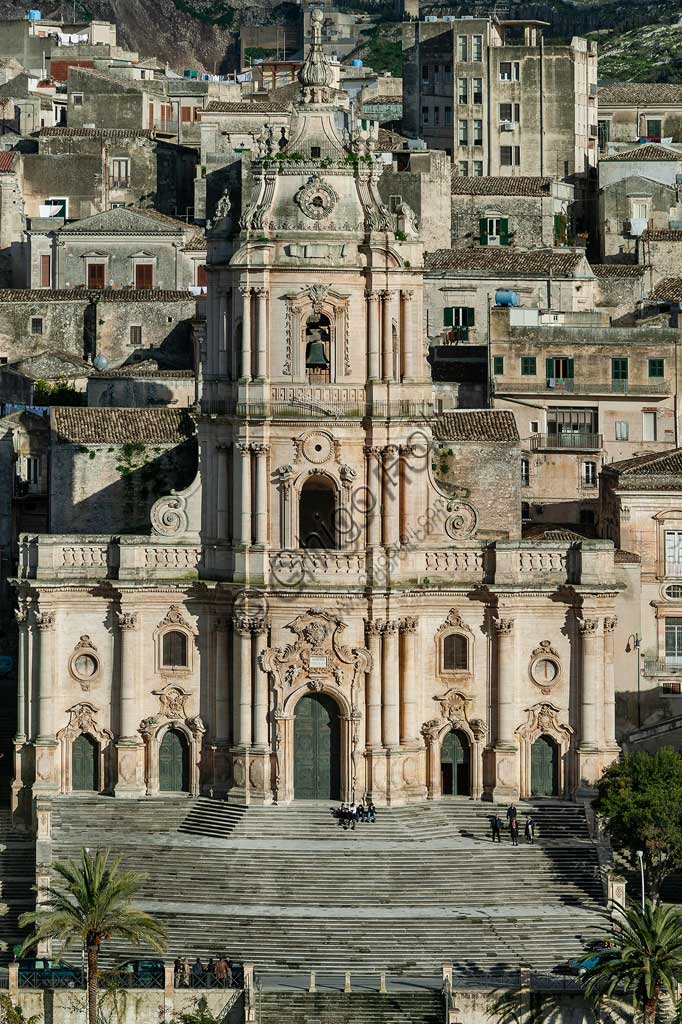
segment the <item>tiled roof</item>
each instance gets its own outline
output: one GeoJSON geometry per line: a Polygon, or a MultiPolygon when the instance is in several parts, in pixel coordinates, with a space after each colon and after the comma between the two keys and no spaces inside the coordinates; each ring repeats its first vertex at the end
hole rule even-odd
{"type": "Polygon", "coordinates": [[[154,132],[148,129],[124,129],[63,127],[56,126],[40,128],[39,137],[67,137],[100,138],[104,137],[118,139],[132,137],[142,137],[153,138],[154,132]]]}
{"type": "Polygon", "coordinates": [[[649,297],[652,301],[682,301],[682,278],[666,278],[659,281],[654,290],[649,297]]]}
{"type": "Polygon", "coordinates": [[[52,410],[51,426],[62,443],[101,444],[150,443],[178,443],[195,433],[194,422],[186,411],[166,408],[139,408],[131,409],[119,408],[103,409],[97,408],[59,407],[52,410]]]}
{"type": "Polygon", "coordinates": [[[231,113],[235,114],[242,113],[260,114],[267,113],[288,113],[290,109],[288,105],[268,99],[264,100],[226,102],[228,101],[210,101],[203,110],[208,113],[231,113]]]}
{"type": "Polygon", "coordinates": [[[459,410],[441,414],[433,420],[433,436],[435,440],[444,441],[502,442],[506,443],[519,441],[519,436],[513,412],[505,410],[459,410]]]}
{"type": "Polygon", "coordinates": [[[641,561],[640,555],[623,549],[617,549],[614,553],[614,563],[636,564],[641,561]]]}
{"type": "Polygon", "coordinates": [[[133,235],[137,236],[151,234],[167,235],[171,233],[176,234],[189,230],[186,222],[161,213],[153,209],[128,207],[119,207],[103,211],[77,221],[73,221],[58,230],[60,234],[80,234],[87,235],[98,234],[133,235]]]}
{"type": "Polygon", "coordinates": [[[195,251],[207,251],[207,241],[204,235],[198,234],[189,239],[189,240],[184,247],[184,251],[188,252],[195,251]]]}
{"type": "Polygon", "coordinates": [[[147,302],[156,301],[194,301],[195,297],[190,291],[143,289],[128,288],[93,290],[82,287],[73,289],[0,289],[0,302],[88,301],[92,299],[103,301],[147,302]]]}
{"type": "Polygon", "coordinates": [[[402,105],[402,96],[376,95],[378,96],[367,96],[363,99],[362,104],[363,106],[384,105],[402,105]]]}
{"type": "Polygon", "coordinates": [[[678,152],[657,144],[649,143],[643,144],[626,151],[617,152],[602,158],[601,162],[646,161],[668,161],[673,162],[678,161],[682,161],[682,152],[678,152]]]}
{"type": "Polygon", "coordinates": [[[603,466],[604,472],[613,472],[619,475],[656,477],[663,476],[680,475],[680,486],[682,486],[682,447],[668,451],[645,454],[603,466]]]}
{"type": "Polygon", "coordinates": [[[549,177],[522,176],[514,177],[477,177],[461,176],[453,173],[451,180],[451,193],[457,195],[495,195],[541,197],[550,194],[553,179],[549,177]]]}
{"type": "Polygon", "coordinates": [[[16,153],[12,151],[5,152],[0,152],[0,173],[11,173],[13,170],[16,157],[16,153]]]}
{"type": "Polygon", "coordinates": [[[189,369],[180,369],[182,370],[151,368],[146,365],[140,365],[138,369],[135,364],[131,364],[115,369],[100,371],[93,375],[95,380],[101,377],[112,378],[127,378],[131,377],[140,379],[155,378],[178,379],[193,379],[195,375],[194,371],[189,369]]]}
{"type": "Polygon", "coordinates": [[[550,273],[569,276],[579,268],[584,259],[582,253],[570,252],[556,252],[549,250],[538,250],[526,252],[518,252],[508,247],[484,247],[456,249],[443,249],[424,254],[424,263],[425,271],[447,271],[457,273],[501,273],[546,275],[550,273]]]}
{"type": "Polygon", "coordinates": [[[598,91],[598,102],[601,107],[611,104],[629,104],[633,105],[650,104],[682,104],[682,85],[663,83],[614,83],[601,86],[598,91]]]}
{"type": "Polygon", "coordinates": [[[682,241],[682,230],[676,229],[655,229],[651,230],[647,230],[641,235],[642,239],[653,241],[671,241],[678,242],[682,241]]]}
{"type": "Polygon", "coordinates": [[[378,133],[378,147],[380,151],[387,152],[395,152],[404,150],[407,143],[407,139],[399,133],[390,131],[380,127],[378,133]]]}
{"type": "Polygon", "coordinates": [[[634,278],[643,276],[645,269],[644,265],[628,264],[591,264],[591,269],[597,278],[634,278]]]}

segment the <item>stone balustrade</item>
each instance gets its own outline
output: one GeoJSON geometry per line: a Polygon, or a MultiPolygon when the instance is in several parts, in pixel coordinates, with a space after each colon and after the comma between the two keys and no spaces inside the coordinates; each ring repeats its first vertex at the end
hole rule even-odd
{"type": "Polygon", "coordinates": [[[38,536],[24,535],[20,538],[18,575],[22,579],[112,579],[187,578],[188,574],[196,574],[201,557],[201,549],[199,545],[170,543],[142,536],[113,537],[109,535],[44,535],[38,536]]]}

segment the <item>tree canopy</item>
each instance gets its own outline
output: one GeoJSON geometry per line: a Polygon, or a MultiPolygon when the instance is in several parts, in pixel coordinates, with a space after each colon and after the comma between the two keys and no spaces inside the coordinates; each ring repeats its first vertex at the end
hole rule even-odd
{"type": "Polygon", "coordinates": [[[607,768],[598,784],[598,796],[594,803],[595,810],[600,816],[614,848],[628,857],[631,864],[636,867],[638,849],[643,851],[646,886],[649,897],[655,901],[659,898],[661,885],[667,876],[682,866],[682,755],[671,748],[664,748],[653,754],[644,752],[628,754],[607,768]]]}

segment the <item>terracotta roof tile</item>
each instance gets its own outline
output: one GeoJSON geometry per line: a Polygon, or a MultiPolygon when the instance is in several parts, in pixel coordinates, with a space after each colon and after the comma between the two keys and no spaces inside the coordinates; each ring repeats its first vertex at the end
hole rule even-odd
{"type": "Polygon", "coordinates": [[[16,153],[12,151],[5,152],[0,152],[0,173],[11,173],[13,170],[16,157],[16,153]]]}
{"type": "Polygon", "coordinates": [[[88,301],[88,292],[84,287],[74,289],[0,289],[0,303],[7,302],[26,302],[75,301],[88,301]]]}
{"type": "Polygon", "coordinates": [[[682,85],[666,83],[614,83],[601,86],[598,91],[598,100],[600,107],[612,104],[628,104],[632,105],[677,103],[682,104],[682,85]]]}
{"type": "Polygon", "coordinates": [[[39,137],[90,138],[114,138],[119,139],[131,137],[140,137],[153,138],[155,133],[148,129],[124,129],[64,127],[55,126],[40,128],[39,137]]]}
{"type": "Polygon", "coordinates": [[[660,280],[649,297],[652,301],[682,301],[682,278],[671,278],[673,277],[660,280]]]}
{"type": "Polygon", "coordinates": [[[682,152],[678,152],[667,148],[661,145],[650,143],[652,144],[642,144],[632,149],[611,154],[605,157],[601,158],[601,162],[646,161],[682,161],[682,152]]]}
{"type": "Polygon", "coordinates": [[[493,195],[541,197],[550,194],[553,179],[549,177],[520,176],[514,177],[477,177],[461,176],[453,173],[451,180],[451,191],[453,195],[493,195]]]}
{"type": "Polygon", "coordinates": [[[378,147],[381,152],[395,152],[404,150],[407,145],[407,138],[398,133],[380,127],[378,133],[378,147]]]}
{"type": "Polygon", "coordinates": [[[519,252],[507,247],[488,247],[484,246],[475,248],[443,249],[424,254],[424,263],[425,271],[448,271],[456,273],[512,273],[545,275],[549,274],[570,276],[579,268],[584,258],[581,252],[557,252],[550,250],[536,250],[525,252],[519,252]]]}
{"type": "Polygon", "coordinates": [[[231,113],[235,114],[248,113],[254,114],[273,113],[289,113],[290,107],[286,104],[267,99],[268,100],[240,101],[229,102],[225,101],[210,101],[204,109],[205,113],[231,113]]]}
{"type": "Polygon", "coordinates": [[[189,291],[124,288],[120,289],[89,290],[85,288],[73,289],[0,289],[0,302],[88,301],[92,299],[108,302],[122,301],[127,302],[144,302],[195,301],[195,296],[189,291]]]}
{"type": "Polygon", "coordinates": [[[655,229],[651,230],[647,230],[641,235],[642,239],[653,241],[671,241],[678,242],[682,241],[682,230],[676,229],[655,229]]]}
{"type": "Polygon", "coordinates": [[[184,251],[188,252],[195,251],[207,251],[207,241],[204,235],[200,234],[197,234],[190,239],[184,246],[184,251]]]}
{"type": "Polygon", "coordinates": [[[513,412],[506,410],[459,410],[441,414],[433,420],[433,436],[436,441],[457,441],[518,443],[519,436],[513,412]]]}
{"type": "Polygon", "coordinates": [[[131,409],[121,408],[101,409],[97,408],[59,407],[52,410],[51,427],[61,443],[102,444],[147,443],[178,443],[194,434],[196,425],[186,410],[163,408],[141,408],[131,409]]]}
{"type": "Polygon", "coordinates": [[[638,554],[621,549],[617,549],[614,553],[614,563],[637,564],[642,560],[638,554]]]}
{"type": "Polygon", "coordinates": [[[131,364],[115,369],[100,371],[93,375],[95,380],[101,377],[112,378],[128,378],[149,379],[154,378],[177,379],[190,379],[195,377],[194,371],[190,369],[166,369],[152,368],[142,365],[138,368],[135,364],[131,364]]]}
{"type": "Polygon", "coordinates": [[[624,264],[591,264],[591,269],[597,278],[635,278],[643,276],[645,269],[644,265],[624,264]]]}
{"type": "Polygon", "coordinates": [[[679,476],[679,486],[682,487],[682,447],[665,451],[639,455],[629,459],[611,463],[603,467],[603,472],[621,475],[650,477],[673,476],[679,476]]]}

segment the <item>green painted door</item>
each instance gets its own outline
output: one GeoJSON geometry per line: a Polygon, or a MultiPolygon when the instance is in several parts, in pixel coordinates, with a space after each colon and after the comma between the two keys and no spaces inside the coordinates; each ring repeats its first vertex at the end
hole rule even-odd
{"type": "Polygon", "coordinates": [[[540,735],[533,744],[531,752],[531,795],[538,797],[553,797],[558,796],[558,750],[556,744],[550,736],[540,735]]]}
{"type": "Polygon", "coordinates": [[[72,790],[77,791],[99,791],[98,755],[98,745],[89,735],[81,734],[74,741],[72,747],[72,790]]]}
{"type": "Polygon", "coordinates": [[[451,730],[444,738],[441,749],[441,778],[443,795],[470,796],[470,746],[467,736],[459,730],[451,730]]]}
{"type": "Polygon", "coordinates": [[[164,792],[189,792],[189,751],[187,741],[183,735],[176,731],[171,729],[164,735],[159,752],[159,772],[160,790],[164,792]]]}
{"type": "Polygon", "coordinates": [[[334,701],[325,694],[303,697],[296,706],[294,728],[294,794],[296,799],[340,800],[340,730],[338,708],[334,701]]]}

